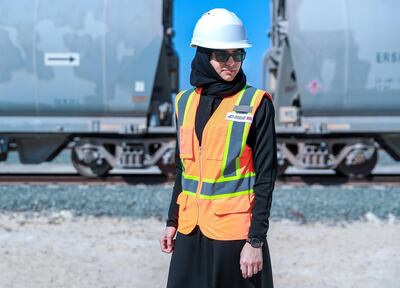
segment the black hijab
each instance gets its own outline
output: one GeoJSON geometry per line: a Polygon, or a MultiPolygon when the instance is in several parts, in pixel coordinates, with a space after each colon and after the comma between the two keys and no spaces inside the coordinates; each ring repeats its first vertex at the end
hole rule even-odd
{"type": "Polygon", "coordinates": [[[195,122],[195,132],[201,146],[202,138],[202,133],[207,122],[219,105],[225,96],[231,96],[242,90],[246,83],[246,77],[241,68],[238,73],[232,81],[226,81],[221,78],[210,63],[209,61],[212,50],[207,48],[197,47],[196,54],[192,62],[191,67],[190,84],[196,87],[202,87],[202,92],[197,110],[195,122]]]}
{"type": "Polygon", "coordinates": [[[212,50],[207,48],[198,47],[194,58],[192,61],[191,68],[190,82],[192,86],[199,87],[203,87],[202,95],[210,95],[218,97],[230,96],[235,94],[241,90],[246,84],[246,77],[241,67],[235,78],[231,81],[226,81],[221,78],[212,66],[209,61],[212,50]]]}

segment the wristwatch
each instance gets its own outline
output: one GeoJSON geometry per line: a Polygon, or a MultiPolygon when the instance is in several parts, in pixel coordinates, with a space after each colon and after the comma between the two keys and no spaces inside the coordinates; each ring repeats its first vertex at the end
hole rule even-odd
{"type": "Polygon", "coordinates": [[[263,241],[258,238],[248,238],[246,241],[254,248],[261,248],[263,245],[263,241]]]}

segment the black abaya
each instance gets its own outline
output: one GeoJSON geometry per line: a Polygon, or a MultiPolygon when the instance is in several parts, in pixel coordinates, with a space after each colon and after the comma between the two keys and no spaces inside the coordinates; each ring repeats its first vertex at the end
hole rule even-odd
{"type": "Polygon", "coordinates": [[[246,240],[224,241],[213,240],[204,236],[198,228],[197,228],[188,235],[178,233],[176,238],[175,247],[171,260],[167,288],[260,288],[273,288],[272,273],[269,250],[266,242],[262,249],[263,257],[263,270],[249,278],[243,278],[240,269],[240,252],[246,240]]]}

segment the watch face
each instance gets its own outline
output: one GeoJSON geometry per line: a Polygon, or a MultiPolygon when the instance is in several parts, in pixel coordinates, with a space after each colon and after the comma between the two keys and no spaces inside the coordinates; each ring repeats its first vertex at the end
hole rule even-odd
{"type": "Polygon", "coordinates": [[[253,248],[261,248],[262,246],[262,241],[256,238],[250,238],[252,239],[248,239],[250,240],[248,241],[253,248]]]}

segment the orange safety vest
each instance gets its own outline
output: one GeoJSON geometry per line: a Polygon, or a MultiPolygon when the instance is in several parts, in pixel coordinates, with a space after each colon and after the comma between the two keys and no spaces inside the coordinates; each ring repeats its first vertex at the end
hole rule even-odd
{"type": "Polygon", "coordinates": [[[179,93],[175,101],[175,109],[177,114],[180,157],[182,164],[182,191],[178,197],[177,202],[179,206],[178,231],[183,234],[188,234],[198,225],[203,234],[209,238],[219,240],[238,240],[247,238],[250,225],[254,198],[253,186],[255,181],[255,175],[252,150],[246,144],[247,138],[252,120],[261,101],[264,96],[271,97],[267,92],[247,86],[242,90],[233,96],[225,97],[209,119],[203,131],[201,148],[195,133],[195,119],[201,93],[201,88],[187,90],[179,93]]]}

